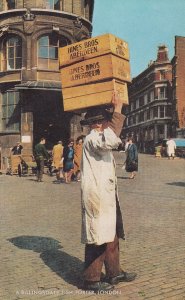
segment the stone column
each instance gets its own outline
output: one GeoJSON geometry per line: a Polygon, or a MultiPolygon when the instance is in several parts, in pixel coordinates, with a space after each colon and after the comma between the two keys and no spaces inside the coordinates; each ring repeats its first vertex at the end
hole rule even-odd
{"type": "Polygon", "coordinates": [[[168,125],[166,124],[164,124],[164,138],[167,139],[168,137],[168,125]]]}
{"type": "Polygon", "coordinates": [[[157,143],[158,141],[158,127],[156,123],[154,126],[154,143],[157,143]]]}

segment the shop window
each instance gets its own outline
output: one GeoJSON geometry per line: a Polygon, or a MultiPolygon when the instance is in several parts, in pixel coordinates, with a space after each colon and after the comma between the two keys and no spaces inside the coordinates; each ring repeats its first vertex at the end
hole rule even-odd
{"type": "Polygon", "coordinates": [[[67,40],[63,39],[59,42],[59,39],[57,34],[51,34],[53,35],[48,36],[50,35],[42,36],[38,41],[38,66],[39,68],[55,70],[59,68],[58,57],[58,52],[59,46],[62,47],[67,45],[68,44],[67,40]]]}
{"type": "Polygon", "coordinates": [[[47,9],[60,10],[60,0],[46,0],[46,7],[47,9]]]}
{"type": "Polygon", "coordinates": [[[20,129],[20,115],[19,96],[19,92],[13,92],[7,92],[3,94],[2,95],[2,130],[5,131],[19,131],[20,129]]]}
{"type": "Polygon", "coordinates": [[[2,71],[9,70],[21,69],[22,65],[22,41],[20,37],[16,36],[12,36],[8,38],[3,45],[3,49],[2,54],[3,52],[2,61],[2,71]]]}

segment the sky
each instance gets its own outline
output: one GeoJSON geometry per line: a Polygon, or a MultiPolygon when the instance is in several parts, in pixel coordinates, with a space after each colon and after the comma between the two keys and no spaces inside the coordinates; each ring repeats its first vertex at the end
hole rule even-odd
{"type": "Polygon", "coordinates": [[[185,36],[185,0],[95,0],[93,20],[93,30],[92,35],[93,37],[107,33],[111,33],[128,42],[130,51],[130,61],[132,78],[138,75],[147,68],[150,60],[156,60],[158,47],[159,45],[164,44],[169,48],[169,57],[170,61],[174,57],[175,36],[185,36]]]}

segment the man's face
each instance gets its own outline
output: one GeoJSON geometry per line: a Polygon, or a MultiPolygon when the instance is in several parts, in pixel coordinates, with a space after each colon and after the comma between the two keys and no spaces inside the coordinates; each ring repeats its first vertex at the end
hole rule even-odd
{"type": "Polygon", "coordinates": [[[91,125],[91,129],[94,129],[98,131],[102,131],[108,127],[108,121],[106,120],[100,120],[95,122],[91,125]]]}

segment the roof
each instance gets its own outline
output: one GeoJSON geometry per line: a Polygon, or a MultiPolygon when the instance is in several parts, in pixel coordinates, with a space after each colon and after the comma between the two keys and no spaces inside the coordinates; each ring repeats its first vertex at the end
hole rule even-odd
{"type": "Polygon", "coordinates": [[[14,87],[19,90],[30,90],[28,89],[37,90],[47,90],[56,91],[60,92],[61,90],[61,82],[57,81],[27,81],[27,82],[19,84],[18,84],[14,87]]]}

